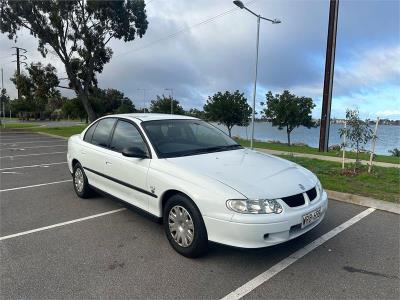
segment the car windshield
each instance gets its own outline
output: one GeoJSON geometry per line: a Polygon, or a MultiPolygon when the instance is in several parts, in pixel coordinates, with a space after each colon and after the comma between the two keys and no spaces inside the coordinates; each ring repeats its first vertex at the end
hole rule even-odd
{"type": "Polygon", "coordinates": [[[240,145],[220,130],[213,126],[203,121],[194,119],[182,120],[166,120],[146,121],[141,123],[157,153],[160,158],[166,158],[201,154],[213,152],[224,151],[242,148],[240,145]]]}

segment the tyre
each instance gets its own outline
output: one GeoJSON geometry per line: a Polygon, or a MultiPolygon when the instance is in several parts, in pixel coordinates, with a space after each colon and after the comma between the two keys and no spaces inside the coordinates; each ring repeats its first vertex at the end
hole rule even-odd
{"type": "Polygon", "coordinates": [[[73,169],[73,181],[74,189],[77,195],[81,198],[89,198],[92,194],[93,192],[88,183],[88,181],[83,168],[80,164],[81,163],[76,163],[73,169]]]}
{"type": "Polygon", "coordinates": [[[179,253],[184,256],[192,258],[203,255],[207,251],[208,245],[208,238],[206,229],[201,214],[196,206],[191,199],[183,195],[178,194],[169,198],[166,203],[163,212],[164,228],[168,239],[173,248],[179,253]]]}

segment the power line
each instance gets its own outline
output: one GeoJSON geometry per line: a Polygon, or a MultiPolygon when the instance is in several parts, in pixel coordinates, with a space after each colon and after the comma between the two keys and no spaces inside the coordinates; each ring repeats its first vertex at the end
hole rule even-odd
{"type": "MultiPolygon", "coordinates": [[[[214,21],[217,19],[232,13],[237,10],[239,10],[239,8],[233,8],[228,10],[227,10],[207,19],[200,22],[187,27],[185,27],[177,31],[159,39],[153,41],[141,47],[127,51],[118,55],[114,56],[114,59],[124,56],[130,53],[139,51],[145,49],[161,42],[175,37],[182,33],[184,33],[196,27],[200,26],[205,25],[214,21]]],[[[248,5],[255,2],[258,0],[254,0],[244,3],[248,5]]]]}

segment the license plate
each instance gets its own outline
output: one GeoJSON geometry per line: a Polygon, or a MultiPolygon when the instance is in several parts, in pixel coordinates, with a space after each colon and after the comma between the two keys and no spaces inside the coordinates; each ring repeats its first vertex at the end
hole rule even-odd
{"type": "Polygon", "coordinates": [[[321,214],[321,207],[320,207],[315,210],[307,214],[303,215],[302,220],[302,228],[303,228],[314,222],[320,218],[321,214]]]}

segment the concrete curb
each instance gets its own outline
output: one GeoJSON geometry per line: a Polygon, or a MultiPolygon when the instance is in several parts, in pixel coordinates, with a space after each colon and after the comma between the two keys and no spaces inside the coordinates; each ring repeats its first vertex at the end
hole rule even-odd
{"type": "Polygon", "coordinates": [[[326,190],[329,199],[331,199],[339,201],[353,204],[368,207],[376,208],[376,209],[385,211],[397,214],[400,214],[400,204],[388,202],[367,197],[351,194],[328,190],[326,190]]]}
{"type": "Polygon", "coordinates": [[[56,135],[47,133],[39,132],[35,132],[34,133],[40,134],[42,135],[51,137],[56,138],[67,140],[69,139],[66,137],[56,135]]]}

